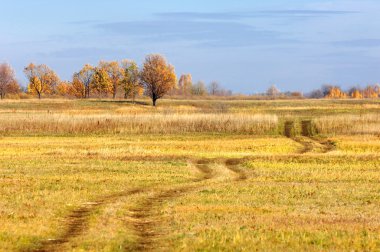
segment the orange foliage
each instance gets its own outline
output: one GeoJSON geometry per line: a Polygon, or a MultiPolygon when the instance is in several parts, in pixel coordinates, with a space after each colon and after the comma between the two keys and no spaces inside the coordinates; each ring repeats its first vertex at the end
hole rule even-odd
{"type": "Polygon", "coordinates": [[[344,92],[338,87],[332,87],[329,91],[329,92],[326,97],[326,98],[335,99],[347,98],[347,94],[344,92]]]}
{"type": "Polygon", "coordinates": [[[70,95],[75,97],[78,98],[86,98],[87,93],[86,92],[87,88],[86,87],[79,77],[78,75],[74,75],[73,82],[72,80],[71,86],[69,91],[70,95]]]}
{"type": "Polygon", "coordinates": [[[57,89],[57,94],[61,96],[66,96],[70,95],[70,91],[71,87],[70,83],[66,82],[62,82],[58,84],[57,89]]]}
{"type": "Polygon", "coordinates": [[[362,99],[363,98],[363,94],[358,90],[357,89],[355,90],[351,93],[351,97],[355,99],[362,99]]]}
{"type": "Polygon", "coordinates": [[[370,86],[368,86],[363,90],[363,94],[364,98],[378,98],[379,96],[379,95],[374,87],[370,86]]]}
{"type": "Polygon", "coordinates": [[[28,92],[32,94],[37,94],[40,99],[43,94],[53,94],[59,82],[59,78],[54,71],[49,68],[48,66],[44,65],[35,65],[31,62],[24,70],[24,72],[29,81],[28,92]]]}
{"type": "Polygon", "coordinates": [[[153,106],[155,106],[157,99],[161,98],[176,86],[176,81],[177,81],[174,68],[172,65],[168,64],[166,60],[163,56],[159,55],[148,55],[145,60],[140,76],[141,77],[141,81],[145,88],[148,95],[152,98],[153,106]]]}

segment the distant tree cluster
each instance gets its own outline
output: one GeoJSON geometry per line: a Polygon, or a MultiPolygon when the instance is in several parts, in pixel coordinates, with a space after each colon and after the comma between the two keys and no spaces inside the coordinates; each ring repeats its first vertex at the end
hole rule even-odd
{"type": "MultiPolygon", "coordinates": [[[[374,85],[369,85],[364,88],[358,87],[354,87],[347,90],[342,90],[339,86],[329,85],[324,85],[320,88],[312,91],[305,96],[306,98],[319,99],[325,98],[328,99],[346,99],[350,98],[355,99],[372,99],[380,97],[380,87],[379,83],[374,85]]],[[[274,85],[269,87],[264,95],[268,98],[274,99],[279,98],[281,99],[286,98],[304,98],[303,92],[294,91],[296,92],[282,92],[274,85]]]]}
{"type": "Polygon", "coordinates": [[[324,85],[319,89],[313,91],[307,96],[310,98],[318,99],[322,98],[335,99],[343,99],[347,98],[360,99],[366,98],[367,99],[379,98],[380,96],[380,87],[379,83],[374,85],[369,85],[364,88],[358,87],[354,87],[347,90],[342,90],[339,86],[329,85],[324,85]]]}
{"type": "Polygon", "coordinates": [[[107,97],[110,95],[115,99],[119,93],[123,93],[123,97],[127,99],[130,98],[135,101],[136,96],[141,95],[145,92],[152,100],[155,107],[156,101],[161,98],[175,86],[176,82],[176,77],[174,67],[166,62],[166,59],[160,55],[147,55],[141,71],[135,61],[129,60],[124,60],[120,62],[114,61],[107,62],[102,60],[98,66],[94,67],[90,65],[85,65],[79,72],[75,73],[68,94],[73,95],[78,98],[90,98],[91,96],[100,97],[107,97]]]}
{"type": "MultiPolygon", "coordinates": [[[[21,88],[15,76],[15,72],[9,64],[0,64],[0,99],[15,96],[36,96],[40,99],[44,96],[52,97],[57,96],[82,99],[95,98],[118,98],[131,99],[134,103],[136,98],[144,95],[150,97],[154,106],[156,106],[157,100],[168,94],[172,96],[189,97],[202,97],[206,96],[217,97],[227,97],[233,95],[232,91],[225,89],[216,80],[207,85],[203,81],[193,82],[192,74],[184,74],[177,80],[174,67],[161,55],[154,54],[146,56],[145,60],[140,68],[134,60],[110,61],[100,61],[97,66],[86,64],[79,71],[74,73],[70,81],[62,81],[54,71],[45,65],[30,64],[24,68],[24,73],[28,80],[28,84],[25,90],[21,88]]],[[[374,84],[364,88],[354,87],[343,91],[339,86],[325,85],[305,95],[301,92],[282,92],[275,85],[271,85],[265,93],[251,96],[237,95],[238,98],[245,97],[255,99],[295,99],[308,98],[319,99],[323,98],[330,99],[339,99],[350,98],[355,99],[380,98],[380,84],[374,84]]]]}
{"type": "MultiPolygon", "coordinates": [[[[156,101],[161,98],[171,90],[175,88],[177,81],[175,71],[173,66],[167,63],[166,59],[160,55],[148,55],[141,69],[140,70],[136,62],[130,60],[116,61],[100,61],[98,66],[85,65],[78,72],[74,73],[71,81],[61,81],[55,72],[45,65],[36,65],[32,63],[25,68],[24,72],[29,82],[27,89],[27,93],[38,96],[39,100],[44,95],[55,95],[87,99],[91,97],[103,98],[108,97],[117,98],[121,93],[125,99],[131,98],[135,102],[135,97],[141,95],[145,92],[152,100],[154,106],[156,105],[156,101]]],[[[13,70],[9,70],[7,75],[14,76],[13,70]]],[[[8,80],[6,82],[4,77],[4,87],[10,85],[8,80]]],[[[2,94],[9,90],[4,88],[2,94]]],[[[6,76],[5,71],[2,75],[6,76]]]]}
{"type": "Polygon", "coordinates": [[[180,78],[178,84],[176,88],[172,90],[171,94],[173,95],[184,96],[186,97],[191,96],[231,96],[233,91],[224,89],[217,81],[214,81],[207,85],[202,81],[198,81],[197,83],[193,84],[192,78],[191,74],[183,74],[180,78]]]}

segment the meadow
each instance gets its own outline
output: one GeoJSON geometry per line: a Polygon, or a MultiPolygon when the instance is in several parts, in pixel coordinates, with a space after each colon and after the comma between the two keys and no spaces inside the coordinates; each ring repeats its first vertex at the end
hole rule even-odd
{"type": "Polygon", "coordinates": [[[380,251],[380,100],[374,100],[178,100],[168,99],[160,101],[157,108],[150,107],[148,100],[140,100],[135,104],[121,100],[79,100],[48,99],[44,100],[3,100],[0,105],[0,251],[306,251],[380,251]],[[313,136],[302,136],[301,122],[306,120],[312,122],[313,136]],[[294,121],[294,136],[284,136],[285,122],[294,121]]]}

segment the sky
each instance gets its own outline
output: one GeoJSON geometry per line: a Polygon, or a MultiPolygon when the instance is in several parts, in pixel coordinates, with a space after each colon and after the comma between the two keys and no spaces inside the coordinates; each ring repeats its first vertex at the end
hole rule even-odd
{"type": "Polygon", "coordinates": [[[0,20],[0,62],[6,62],[12,65],[16,71],[18,79],[25,85],[26,81],[22,69],[31,62],[38,64],[46,64],[55,71],[63,80],[70,80],[74,72],[79,71],[84,64],[89,63],[95,65],[101,60],[111,60],[134,59],[141,65],[147,54],[156,53],[165,55],[168,61],[175,66],[177,75],[188,73],[192,74],[194,83],[200,80],[205,82],[218,81],[224,87],[238,93],[250,94],[263,92],[273,84],[283,91],[309,91],[325,84],[333,84],[346,88],[358,85],[365,85],[380,82],[380,0],[374,0],[226,0],[141,0],[137,1],[123,0],[2,0],[0,20]]]}

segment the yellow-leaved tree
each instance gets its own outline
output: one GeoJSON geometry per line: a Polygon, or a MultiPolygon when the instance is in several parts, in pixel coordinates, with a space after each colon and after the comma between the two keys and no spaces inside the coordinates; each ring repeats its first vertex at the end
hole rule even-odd
{"type": "Polygon", "coordinates": [[[45,65],[36,65],[31,62],[24,70],[24,72],[29,81],[28,88],[28,93],[37,94],[40,100],[43,94],[51,94],[55,92],[56,87],[60,82],[59,78],[55,72],[45,65]]]}
{"type": "Polygon", "coordinates": [[[146,94],[149,95],[152,100],[154,106],[156,106],[156,101],[161,98],[176,86],[177,79],[175,73],[174,67],[167,63],[166,59],[160,55],[154,54],[147,56],[144,63],[143,68],[140,74],[140,78],[141,82],[145,89],[146,94]]]}
{"type": "Polygon", "coordinates": [[[102,61],[99,63],[99,67],[103,69],[106,73],[107,72],[109,78],[112,84],[112,88],[111,90],[113,98],[114,100],[116,97],[118,88],[121,84],[123,79],[123,70],[122,68],[117,61],[112,61],[108,62],[104,61],[102,61]]]}
{"type": "Polygon", "coordinates": [[[126,99],[131,97],[134,104],[135,100],[136,96],[144,94],[143,93],[143,88],[140,82],[139,77],[139,70],[137,65],[134,61],[128,60],[123,60],[122,64],[124,71],[124,80],[123,78],[122,83],[124,90],[124,98],[126,99]]]}
{"type": "Polygon", "coordinates": [[[94,73],[93,78],[91,84],[91,88],[101,97],[105,97],[110,93],[112,92],[112,82],[107,72],[104,68],[96,67],[94,73]]]}

